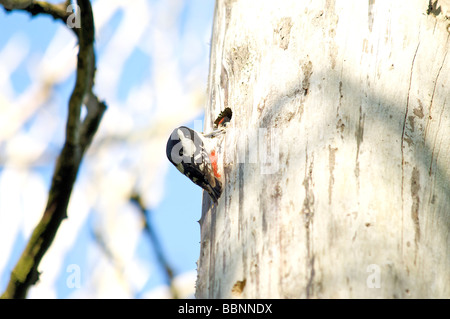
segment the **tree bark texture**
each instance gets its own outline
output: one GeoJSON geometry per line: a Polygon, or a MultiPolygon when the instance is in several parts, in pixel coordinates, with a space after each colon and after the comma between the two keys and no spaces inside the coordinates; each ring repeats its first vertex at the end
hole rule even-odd
{"type": "Polygon", "coordinates": [[[217,0],[212,41],[207,110],[205,117],[205,130],[210,129],[215,118],[226,106],[232,109],[233,117],[225,135],[218,143],[219,157],[223,161],[222,174],[224,190],[217,204],[213,204],[205,194],[201,221],[201,250],[198,265],[196,298],[450,298],[450,94],[449,19],[447,2],[422,0],[286,1],[217,0]]]}

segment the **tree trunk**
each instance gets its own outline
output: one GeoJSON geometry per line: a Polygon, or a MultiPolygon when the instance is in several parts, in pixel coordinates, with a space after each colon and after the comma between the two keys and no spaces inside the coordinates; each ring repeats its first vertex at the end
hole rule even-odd
{"type": "Polygon", "coordinates": [[[409,298],[450,298],[450,74],[448,5],[444,2],[423,0],[377,1],[288,1],[217,0],[212,41],[209,83],[209,101],[205,117],[205,131],[209,130],[220,111],[227,107],[232,108],[233,116],[224,138],[218,143],[219,156],[223,161],[223,192],[217,204],[213,204],[205,193],[201,223],[201,250],[198,265],[196,298],[409,298]]]}

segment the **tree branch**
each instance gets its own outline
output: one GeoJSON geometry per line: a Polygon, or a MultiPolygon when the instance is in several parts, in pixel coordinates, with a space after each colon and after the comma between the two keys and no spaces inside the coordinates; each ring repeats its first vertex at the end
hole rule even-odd
{"type": "Polygon", "coordinates": [[[149,219],[149,211],[145,206],[140,195],[138,194],[134,194],[130,197],[130,201],[135,204],[138,208],[141,214],[142,218],[144,222],[144,229],[149,237],[155,251],[157,259],[161,266],[164,270],[167,278],[167,283],[170,289],[171,294],[173,299],[179,299],[179,294],[174,284],[174,274],[173,270],[168,261],[162,249],[162,247],[149,219]]]}
{"type": "MultiPolygon", "coordinates": [[[[48,198],[47,205],[42,218],[34,230],[26,247],[12,272],[6,291],[2,294],[2,298],[25,298],[28,290],[39,278],[38,265],[52,243],[61,223],[67,216],[67,208],[71,194],[82,158],[96,131],[106,107],[103,102],[99,102],[92,92],[92,88],[95,71],[94,38],[94,23],[91,4],[89,0],[77,0],[81,13],[81,27],[77,33],[79,41],[79,51],[77,65],[77,73],[75,86],[69,101],[69,113],[66,128],[66,140],[57,161],[48,198]],[[88,114],[82,123],[80,119],[81,109],[84,102],[88,108],[88,114]]],[[[44,11],[45,4],[54,9],[53,5],[38,1],[33,1],[34,5],[39,6],[44,11]]],[[[25,9],[30,11],[30,6],[25,9]]]]}
{"type": "Polygon", "coordinates": [[[136,297],[136,292],[134,288],[131,284],[129,280],[125,275],[125,268],[122,261],[114,254],[113,250],[109,247],[107,242],[103,237],[100,231],[93,230],[93,235],[97,244],[116,272],[120,281],[121,281],[122,285],[127,289],[131,296],[136,297]]]}
{"type": "MultiPolygon", "coordinates": [[[[61,20],[66,26],[69,18],[74,14],[71,10],[67,11],[68,7],[70,4],[70,0],[55,4],[44,1],[28,0],[0,0],[0,4],[2,4],[8,12],[18,10],[25,11],[29,13],[33,16],[44,14],[49,15],[56,20],[61,20]]],[[[78,34],[78,28],[69,28],[77,34],[78,34]]]]}

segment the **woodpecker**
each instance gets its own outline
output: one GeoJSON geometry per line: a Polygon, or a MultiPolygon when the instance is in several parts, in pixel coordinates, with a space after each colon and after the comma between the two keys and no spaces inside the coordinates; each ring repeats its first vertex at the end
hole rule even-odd
{"type": "Polygon", "coordinates": [[[197,185],[206,190],[215,203],[221,195],[222,187],[218,170],[217,155],[213,145],[212,139],[207,137],[215,135],[209,134],[205,135],[182,125],[173,131],[169,138],[166,148],[166,154],[169,160],[179,171],[190,179],[197,185]]]}
{"type": "Polygon", "coordinates": [[[232,116],[232,112],[231,108],[227,107],[219,114],[219,115],[215,121],[214,122],[214,127],[217,128],[226,127],[228,123],[231,120],[232,116]]]}

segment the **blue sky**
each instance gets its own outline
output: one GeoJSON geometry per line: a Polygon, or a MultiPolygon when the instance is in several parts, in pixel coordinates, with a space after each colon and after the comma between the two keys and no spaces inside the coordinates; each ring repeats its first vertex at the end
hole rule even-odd
{"type": "MultiPolygon", "coordinates": [[[[167,163],[162,164],[163,180],[155,186],[162,194],[156,205],[150,207],[152,222],[168,259],[176,275],[195,270],[200,248],[200,228],[198,223],[201,213],[202,191],[179,172],[165,160],[165,154],[159,151],[156,156],[163,158],[167,163]]],[[[209,47],[214,1],[198,0],[183,1],[175,23],[176,37],[171,43],[170,37],[166,42],[171,45],[183,92],[190,95],[188,87],[183,88],[183,83],[191,83],[184,78],[192,77],[193,72],[200,72],[197,82],[201,92],[206,95],[206,78],[208,67],[209,47]]],[[[36,78],[31,73],[33,61],[38,61],[45,53],[62,23],[56,22],[51,18],[43,16],[31,18],[29,14],[21,12],[6,13],[4,9],[0,7],[0,53],[13,37],[22,36],[26,39],[24,47],[28,49],[25,60],[9,75],[14,97],[19,97],[28,90],[36,78]]],[[[137,105],[128,105],[130,97],[143,82],[154,83],[155,87],[149,86],[148,100],[141,98],[142,108],[149,118],[137,116],[133,123],[141,128],[158,122],[160,96],[153,92],[160,83],[153,73],[157,62],[153,56],[145,49],[145,45],[137,45],[124,62],[117,88],[113,93],[100,90],[109,107],[107,112],[127,115],[129,106],[131,115],[140,110],[137,105]],[[147,103],[153,105],[147,109],[147,103]]],[[[93,234],[100,220],[98,208],[91,207],[77,233],[75,243],[64,254],[61,267],[57,270],[53,296],[59,298],[70,298],[74,290],[66,285],[67,265],[76,264],[82,269],[88,269],[100,259],[101,251],[91,243],[96,240],[93,234]]],[[[39,109],[36,117],[32,117],[24,124],[19,134],[30,134],[40,122],[40,116],[45,113],[60,119],[65,119],[67,101],[74,84],[74,75],[71,74],[61,82],[56,84],[44,109],[39,109]]],[[[155,256],[146,234],[141,234],[136,246],[132,248],[136,259],[154,270],[144,278],[145,282],[135,293],[134,297],[145,297],[145,293],[164,283],[164,277],[155,261],[155,256]]],[[[0,262],[0,291],[5,289],[9,277],[9,269],[13,267],[25,244],[27,239],[23,231],[19,231],[17,236],[7,244],[13,247],[2,270],[0,262]]],[[[123,12],[118,11],[108,20],[107,27],[103,29],[100,42],[96,44],[97,60],[101,61],[102,57],[107,53],[109,41],[121,27],[123,12]]],[[[48,189],[54,164],[54,160],[47,160],[28,169],[41,177],[46,189],[48,189]]],[[[63,139],[64,123],[59,123],[47,152],[52,159],[59,150],[63,139]]],[[[92,171],[91,163],[86,160],[80,169],[78,185],[82,185],[92,171]]],[[[177,126],[182,125],[193,126],[193,120],[203,120],[202,112],[197,112],[195,117],[187,116],[178,120],[177,126]]],[[[125,152],[121,161],[133,161],[133,155],[117,146],[116,155],[125,152]]],[[[148,1],[151,7],[164,11],[164,4],[171,1],[148,1]]],[[[82,274],[81,282],[85,289],[93,275],[87,271],[82,274]]],[[[9,142],[0,140],[0,154],[3,159],[9,142]]],[[[10,166],[0,162],[0,175],[8,170],[10,166]]],[[[0,211],[0,222],[7,222],[5,212],[0,211]]],[[[111,166],[114,167],[115,156],[111,155],[111,166]]],[[[9,106],[0,104],[0,110],[9,106]]],[[[73,37],[68,30],[67,37],[73,37]]],[[[141,162],[135,165],[147,165],[141,162]]],[[[174,113],[179,112],[174,106],[174,113]]],[[[149,165],[148,170],[155,169],[149,165]]]]}

